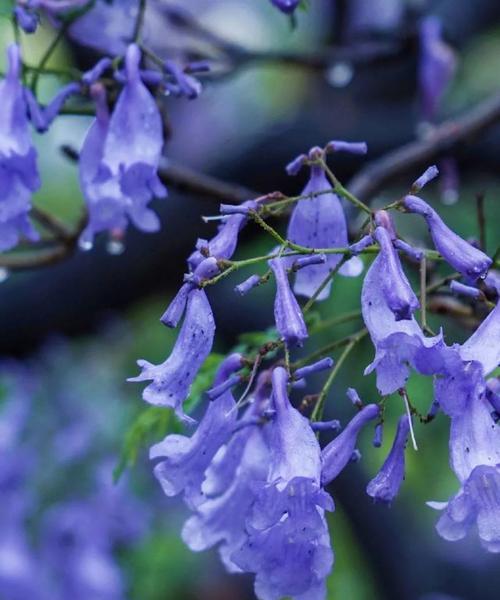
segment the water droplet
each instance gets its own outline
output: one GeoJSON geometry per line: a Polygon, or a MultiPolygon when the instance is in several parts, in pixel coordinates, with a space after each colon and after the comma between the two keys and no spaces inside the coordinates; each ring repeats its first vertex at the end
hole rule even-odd
{"type": "Polygon", "coordinates": [[[3,283],[9,278],[10,274],[9,270],[8,269],[4,267],[0,267],[0,283],[3,283]]]}
{"type": "Polygon", "coordinates": [[[79,248],[83,251],[90,251],[93,247],[93,243],[89,240],[79,240],[78,244],[79,248]]]}
{"type": "Polygon", "coordinates": [[[125,244],[120,240],[114,239],[110,239],[107,243],[106,248],[107,252],[111,255],[116,256],[122,255],[125,249],[125,244]]]}
{"type": "Polygon", "coordinates": [[[346,62],[337,62],[328,69],[326,73],[326,78],[329,84],[334,87],[340,88],[345,87],[350,84],[354,76],[354,70],[351,64],[346,62]]]}

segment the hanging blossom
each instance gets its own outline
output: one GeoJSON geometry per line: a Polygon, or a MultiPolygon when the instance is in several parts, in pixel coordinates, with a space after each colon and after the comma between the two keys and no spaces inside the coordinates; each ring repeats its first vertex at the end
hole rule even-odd
{"type": "Polygon", "coordinates": [[[258,493],[265,482],[268,470],[269,453],[263,435],[262,428],[255,425],[262,417],[269,405],[271,390],[269,373],[265,371],[259,375],[251,404],[235,427],[232,437],[220,447],[206,470],[201,489],[206,501],[196,507],[196,513],[186,521],[182,531],[182,537],[187,546],[194,551],[202,551],[217,545],[224,566],[231,573],[242,572],[241,568],[233,561],[233,555],[245,542],[247,538],[246,521],[250,514],[258,493]]]}
{"type": "Polygon", "coordinates": [[[269,600],[286,596],[310,598],[322,598],[325,594],[325,579],[332,567],[333,559],[324,510],[334,510],[333,502],[329,495],[321,489],[321,456],[319,444],[306,418],[291,406],[286,390],[288,379],[286,371],[278,366],[272,373],[273,394],[271,407],[277,412],[270,424],[263,429],[269,452],[269,468],[266,483],[258,495],[247,523],[247,538],[244,545],[232,556],[234,562],[244,570],[256,574],[255,588],[256,594],[261,600],[269,600]]]}
{"type": "Polygon", "coordinates": [[[500,428],[497,423],[496,410],[500,407],[497,377],[487,382],[486,377],[500,364],[500,304],[497,304],[473,335],[462,345],[454,348],[455,354],[452,360],[448,361],[448,373],[437,380],[435,384],[436,399],[443,411],[451,417],[450,444],[450,463],[459,481],[460,489],[448,502],[433,502],[427,503],[433,508],[444,511],[437,524],[438,533],[447,540],[454,541],[463,538],[472,527],[476,526],[482,545],[491,552],[500,552],[500,428]]]}
{"type": "Polygon", "coordinates": [[[398,422],[396,434],[390,451],[380,470],[377,474],[369,483],[366,489],[368,495],[376,501],[387,503],[392,502],[398,493],[404,478],[405,472],[405,448],[410,430],[410,421],[408,415],[402,415],[398,422]]]}
{"type": "Polygon", "coordinates": [[[377,377],[377,387],[381,395],[391,394],[404,386],[408,378],[410,365],[422,374],[431,374],[439,371],[442,366],[442,353],[445,345],[441,334],[430,338],[426,337],[412,314],[418,305],[401,265],[399,256],[390,241],[390,234],[379,226],[374,236],[382,240],[380,251],[367,272],[362,288],[361,299],[363,318],[375,348],[375,360],[365,369],[365,375],[376,369],[377,377]]]}
{"type": "Polygon", "coordinates": [[[166,189],[158,178],[157,171],[163,145],[162,121],[155,100],[142,82],[139,69],[141,54],[137,46],[133,44],[128,47],[125,59],[127,81],[119,97],[111,116],[108,111],[104,89],[100,84],[93,85],[92,94],[96,103],[96,118],[87,134],[80,156],[80,181],[89,212],[89,221],[79,240],[83,249],[90,249],[95,233],[106,230],[125,230],[129,218],[140,231],[153,232],[159,229],[160,225],[157,215],[147,206],[153,197],[166,197],[166,189]]]}
{"type": "MultiPolygon", "coordinates": [[[[162,486],[163,490],[168,497],[184,492],[184,498],[188,505],[193,506],[199,505],[204,499],[202,488],[205,472],[219,449],[228,442],[236,423],[237,415],[235,408],[235,401],[230,388],[223,391],[219,396],[210,402],[204,416],[194,434],[189,438],[185,436],[176,434],[170,434],[161,442],[152,447],[150,454],[151,459],[160,459],[155,468],[155,474],[162,486]]],[[[219,368],[214,381],[214,388],[228,383],[234,385],[239,382],[239,376],[232,380],[230,376],[243,367],[241,354],[232,354],[224,360],[219,368]]]]}
{"type": "Polygon", "coordinates": [[[7,49],[9,63],[6,77],[0,84],[0,104],[2,108],[2,118],[0,124],[0,185],[1,189],[0,206],[0,252],[16,247],[21,235],[32,241],[36,241],[39,237],[30,222],[28,216],[31,209],[31,195],[41,186],[37,165],[37,156],[32,140],[29,125],[28,110],[24,88],[20,81],[21,58],[18,46],[14,44],[7,49]]]}
{"type": "Polygon", "coordinates": [[[278,331],[284,340],[287,346],[301,346],[308,335],[301,309],[290,287],[286,267],[287,263],[286,258],[278,257],[269,261],[269,265],[273,272],[276,282],[276,293],[274,307],[274,313],[276,325],[278,331]]]}
{"type": "Polygon", "coordinates": [[[486,276],[488,270],[492,264],[492,260],[484,253],[464,240],[450,229],[443,221],[432,207],[419,197],[409,195],[404,198],[403,207],[409,212],[421,215],[426,221],[435,246],[446,261],[469,281],[475,281],[486,276]]]}
{"type": "MultiPolygon", "coordinates": [[[[311,248],[344,248],[348,246],[348,232],[346,219],[340,198],[334,192],[322,193],[332,189],[332,184],[327,180],[324,170],[316,162],[324,157],[325,151],[318,147],[313,147],[307,155],[300,155],[287,166],[287,172],[291,175],[297,174],[303,165],[310,163],[310,178],[301,195],[305,196],[312,194],[311,198],[306,198],[297,202],[289,222],[287,239],[297,244],[311,248]]],[[[296,276],[294,288],[295,293],[310,298],[329,274],[336,268],[342,259],[342,254],[328,254],[324,264],[312,265],[299,271],[296,276]]],[[[327,145],[327,151],[345,151],[357,154],[366,153],[366,143],[334,142],[327,145]]],[[[359,258],[353,257],[339,268],[339,273],[345,276],[358,276],[362,270],[362,263],[359,258]]],[[[330,295],[331,283],[330,281],[315,298],[319,301],[324,300],[330,295]]]]}
{"type": "Polygon", "coordinates": [[[193,280],[198,284],[183,286],[166,313],[175,313],[170,322],[175,327],[185,311],[184,320],[172,352],[166,361],[159,365],[154,365],[144,360],[137,361],[143,372],[136,377],[128,379],[133,382],[153,380],[144,390],[143,399],[152,404],[174,408],[178,417],[188,422],[194,421],[183,412],[183,403],[187,398],[192,384],[201,366],[211,351],[215,332],[215,324],[212,311],[204,289],[198,286],[208,274],[212,273],[217,269],[215,259],[209,258],[200,264],[193,280]]]}

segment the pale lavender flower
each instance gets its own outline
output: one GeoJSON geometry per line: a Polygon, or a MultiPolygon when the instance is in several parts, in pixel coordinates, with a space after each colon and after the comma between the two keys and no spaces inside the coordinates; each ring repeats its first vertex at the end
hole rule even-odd
{"type": "Polygon", "coordinates": [[[401,265],[398,254],[393,247],[390,234],[385,227],[378,227],[375,231],[374,236],[380,247],[380,259],[383,263],[383,267],[385,274],[382,283],[382,291],[384,295],[388,306],[395,316],[396,321],[405,320],[410,320],[414,311],[420,306],[417,298],[410,285],[401,265]]]}
{"type": "Polygon", "coordinates": [[[261,489],[247,523],[248,537],[242,547],[232,554],[232,559],[241,569],[256,573],[255,590],[258,599],[269,600],[286,596],[309,598],[323,598],[325,593],[325,580],[332,567],[333,557],[323,510],[334,510],[332,498],[320,488],[321,462],[319,444],[306,418],[290,405],[286,390],[288,379],[286,371],[281,367],[276,367],[272,373],[273,389],[273,405],[276,411],[275,418],[263,429],[270,452],[267,485],[261,489]]]}
{"type": "MultiPolygon", "coordinates": [[[[291,216],[288,228],[288,239],[297,244],[310,248],[332,248],[348,246],[348,233],[346,219],[340,198],[332,192],[327,192],[298,202],[291,216]]],[[[330,272],[335,269],[342,259],[342,254],[328,254],[325,262],[317,265],[311,265],[300,270],[296,276],[294,288],[295,293],[302,296],[311,297],[330,272]]],[[[313,164],[309,181],[303,191],[301,195],[314,194],[330,190],[332,186],[328,181],[322,168],[313,164]]],[[[339,268],[339,273],[348,276],[358,276],[363,266],[359,258],[354,257],[339,268]]],[[[325,300],[330,294],[331,282],[329,282],[317,297],[317,301],[325,300]]]]}
{"type": "Polygon", "coordinates": [[[464,240],[450,229],[446,225],[433,208],[420,198],[411,195],[405,197],[403,204],[407,211],[421,215],[426,221],[435,246],[440,253],[449,264],[469,280],[475,281],[479,278],[484,278],[493,261],[487,255],[464,240]]]}
{"type": "Polygon", "coordinates": [[[204,290],[200,289],[194,289],[189,294],[184,321],[173,349],[167,360],[159,365],[154,365],[144,360],[137,361],[142,370],[141,374],[136,377],[130,378],[129,381],[138,381],[153,380],[144,390],[143,399],[151,404],[172,407],[180,418],[189,422],[194,421],[184,413],[182,406],[189,394],[190,388],[201,366],[210,352],[212,347],[215,330],[214,318],[204,290]]]}
{"type": "Polygon", "coordinates": [[[500,305],[497,305],[475,332],[463,345],[455,349],[454,361],[449,361],[447,375],[436,382],[436,398],[444,411],[451,416],[450,447],[450,463],[460,483],[460,490],[447,502],[428,502],[431,507],[444,511],[436,527],[441,536],[449,540],[463,539],[471,527],[476,525],[481,542],[486,549],[492,552],[500,552],[500,428],[491,415],[491,394],[484,378],[500,364],[500,305]]]}
{"type": "Polygon", "coordinates": [[[90,247],[94,235],[100,231],[115,229],[122,230],[126,228],[128,217],[140,231],[155,232],[160,228],[158,217],[148,206],[153,196],[166,197],[166,190],[158,177],[157,171],[163,145],[163,136],[161,118],[155,100],[141,81],[139,72],[140,50],[136,45],[129,45],[126,56],[127,82],[120,95],[110,118],[103,87],[94,87],[97,114],[84,142],[80,158],[80,181],[89,212],[89,222],[80,238],[80,244],[85,248],[90,247]]]}
{"type": "MultiPolygon", "coordinates": [[[[269,452],[264,440],[261,428],[250,425],[237,430],[227,444],[219,449],[205,473],[205,478],[202,484],[202,491],[207,500],[198,506],[195,514],[185,523],[181,537],[192,551],[202,551],[218,544],[222,561],[229,572],[242,572],[232,559],[232,553],[242,546],[247,537],[246,522],[258,492],[265,483],[268,470],[269,452]]],[[[253,401],[242,420],[247,423],[261,415],[269,401],[270,387],[267,372],[262,372],[258,379],[253,401]]]]}
{"type": "Polygon", "coordinates": [[[9,64],[6,77],[0,84],[0,104],[2,108],[2,118],[0,122],[0,251],[5,251],[16,246],[21,235],[35,242],[39,236],[30,223],[28,216],[31,206],[31,196],[40,186],[36,153],[32,142],[28,119],[25,91],[19,79],[21,62],[18,45],[12,44],[7,51],[9,64]]]}
{"type": "Polygon", "coordinates": [[[308,335],[301,309],[290,287],[286,269],[286,258],[279,257],[270,260],[269,265],[273,271],[276,282],[276,293],[274,307],[274,313],[277,330],[283,338],[288,346],[301,346],[308,335]]]}
{"type": "Polygon", "coordinates": [[[341,433],[324,448],[321,453],[321,460],[322,464],[321,479],[322,485],[326,486],[337,477],[350,461],[356,446],[358,434],[365,425],[370,421],[378,417],[380,413],[379,407],[374,404],[369,404],[364,407],[354,416],[341,433]]]}
{"type": "MultiPolygon", "coordinates": [[[[237,416],[234,399],[231,391],[227,390],[210,403],[196,431],[191,437],[175,434],[170,434],[161,442],[152,447],[150,451],[150,459],[162,459],[155,465],[155,474],[167,496],[173,496],[183,492],[186,502],[191,506],[199,505],[204,499],[201,488],[205,472],[219,448],[227,442],[234,428],[237,416]]],[[[219,368],[214,381],[215,386],[228,381],[232,373],[242,368],[242,357],[238,354],[232,354],[223,362],[219,368]]]]}
{"type": "Polygon", "coordinates": [[[363,319],[368,330],[376,351],[374,360],[365,370],[366,375],[375,369],[377,373],[377,387],[381,396],[393,393],[404,386],[408,378],[410,365],[422,374],[431,374],[439,372],[443,369],[443,355],[446,349],[441,334],[427,339],[414,318],[396,321],[394,315],[389,306],[386,294],[387,286],[387,276],[386,263],[383,253],[378,254],[367,273],[363,285],[361,297],[363,319]]]}
{"type": "Polygon", "coordinates": [[[392,502],[398,493],[405,474],[405,448],[410,428],[410,423],[407,415],[404,415],[399,419],[396,433],[392,447],[385,461],[377,475],[368,484],[366,491],[374,500],[388,503],[392,502]]]}

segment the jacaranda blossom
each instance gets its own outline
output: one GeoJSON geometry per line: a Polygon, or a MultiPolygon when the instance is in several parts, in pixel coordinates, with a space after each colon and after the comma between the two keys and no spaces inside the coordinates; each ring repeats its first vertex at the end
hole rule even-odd
{"type": "Polygon", "coordinates": [[[362,408],[359,413],[355,415],[341,433],[340,433],[323,449],[321,454],[322,466],[321,479],[323,485],[326,485],[336,478],[349,462],[355,450],[358,435],[362,428],[370,421],[376,418],[380,415],[380,410],[378,406],[374,404],[369,404],[362,408]]]}
{"type": "Polygon", "coordinates": [[[324,516],[324,510],[334,510],[333,502],[329,495],[320,488],[321,468],[320,447],[307,419],[291,406],[286,391],[288,377],[284,368],[276,367],[272,373],[274,418],[263,430],[270,454],[270,462],[266,485],[262,487],[247,521],[247,538],[243,546],[232,555],[233,561],[244,570],[256,573],[255,591],[259,600],[269,600],[289,596],[293,598],[323,598],[325,594],[325,579],[333,564],[333,555],[330,545],[328,530],[324,516]]]}
{"type": "Polygon", "coordinates": [[[375,500],[388,503],[392,502],[398,493],[405,474],[405,448],[410,428],[410,423],[407,415],[404,415],[399,419],[396,433],[392,447],[385,461],[377,475],[370,481],[367,487],[367,494],[375,500]]]}
{"type": "Polygon", "coordinates": [[[500,304],[498,304],[469,339],[455,350],[459,356],[448,362],[448,373],[436,381],[436,398],[442,408],[451,418],[450,443],[450,463],[459,481],[460,489],[448,502],[430,502],[429,506],[444,511],[437,524],[437,529],[441,536],[450,541],[462,539],[472,527],[476,525],[481,542],[486,549],[492,552],[500,552],[500,428],[493,417],[486,378],[500,363],[500,304]]]}
{"type": "Polygon", "coordinates": [[[308,335],[301,309],[290,287],[286,267],[286,259],[279,257],[270,260],[269,265],[273,271],[276,283],[276,293],[274,307],[274,313],[276,326],[278,331],[285,341],[288,346],[301,346],[308,335]]]}
{"type": "Polygon", "coordinates": [[[157,231],[160,226],[157,216],[148,206],[153,197],[165,197],[166,189],[158,178],[157,171],[163,145],[162,122],[156,102],[141,80],[139,69],[141,54],[138,47],[133,44],[128,47],[125,60],[127,81],[121,93],[111,116],[109,116],[104,89],[97,84],[93,91],[96,104],[96,118],[89,131],[83,145],[80,157],[80,181],[89,213],[89,222],[79,240],[83,248],[90,247],[95,234],[104,230],[125,230],[129,218],[138,229],[147,232],[157,231]]]}
{"type": "MultiPolygon", "coordinates": [[[[201,488],[205,472],[217,452],[228,440],[234,428],[237,417],[234,399],[230,388],[214,400],[210,402],[204,416],[195,432],[190,438],[182,435],[170,434],[161,442],[151,448],[150,457],[154,459],[161,459],[155,467],[155,474],[167,496],[174,496],[183,491],[186,502],[191,505],[199,505],[204,498],[201,488]]],[[[242,368],[242,357],[238,354],[232,354],[223,362],[219,368],[214,381],[215,386],[224,383],[236,371],[242,368]]]]}
{"type": "Polygon", "coordinates": [[[136,377],[130,378],[129,381],[153,381],[144,389],[143,399],[152,404],[174,408],[177,415],[185,421],[193,421],[183,411],[183,402],[187,399],[191,385],[199,370],[211,350],[215,331],[215,323],[210,305],[203,289],[193,289],[188,296],[184,320],[172,352],[166,361],[159,365],[154,365],[144,360],[137,361],[142,370],[141,374],[136,377]]]}
{"type": "MultiPolygon", "coordinates": [[[[297,244],[310,248],[340,248],[348,246],[348,233],[346,219],[340,198],[334,192],[328,192],[332,186],[326,177],[323,169],[319,166],[312,165],[310,178],[301,195],[317,194],[310,198],[306,198],[297,202],[289,222],[288,231],[288,239],[297,244]]],[[[295,294],[311,297],[331,271],[335,269],[342,258],[342,254],[328,254],[326,260],[323,264],[311,265],[300,270],[296,275],[294,287],[295,294]]],[[[339,268],[339,273],[348,276],[358,276],[362,269],[362,264],[359,258],[354,257],[339,268]]],[[[330,281],[321,291],[317,297],[319,301],[324,300],[329,297],[331,286],[330,281]]],[[[322,150],[313,148],[309,154],[316,152],[322,150]]]]}
{"type": "Polygon", "coordinates": [[[285,14],[292,14],[300,3],[301,0],[271,0],[271,3],[285,14]]]}
{"type": "Polygon", "coordinates": [[[0,121],[0,251],[8,250],[16,246],[21,235],[34,242],[38,239],[38,235],[31,224],[28,217],[31,207],[31,195],[41,186],[37,166],[37,156],[31,138],[25,92],[20,79],[21,60],[18,46],[14,44],[7,49],[9,65],[5,79],[0,84],[0,104],[2,108],[2,117],[0,121]]]}
{"type": "Polygon", "coordinates": [[[433,208],[417,196],[406,196],[403,203],[406,210],[423,216],[426,221],[435,246],[440,253],[448,263],[466,278],[473,281],[485,277],[493,261],[487,255],[464,240],[450,229],[446,225],[433,208]]]}
{"type": "MultiPolygon", "coordinates": [[[[375,359],[365,370],[366,375],[375,369],[377,374],[377,387],[381,395],[391,394],[404,386],[409,375],[408,364],[421,373],[430,374],[438,372],[442,365],[441,350],[445,347],[441,334],[428,339],[412,315],[411,318],[397,321],[393,311],[389,305],[389,298],[393,298],[394,291],[391,286],[397,290],[401,283],[398,273],[400,268],[395,271],[396,279],[390,278],[391,272],[388,266],[386,255],[382,250],[374,260],[364,279],[361,297],[363,318],[375,348],[375,359]]],[[[399,256],[395,254],[390,256],[395,263],[399,263],[399,256]]]]}

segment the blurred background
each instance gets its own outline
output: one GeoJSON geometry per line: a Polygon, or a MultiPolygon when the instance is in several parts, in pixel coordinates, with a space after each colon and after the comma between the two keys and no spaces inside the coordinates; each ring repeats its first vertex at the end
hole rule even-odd
{"type": "MultiPolygon", "coordinates": [[[[170,188],[169,199],[154,202],[163,224],[160,233],[148,235],[129,229],[121,254],[103,237],[89,253],[78,252],[63,263],[40,270],[13,274],[1,270],[0,306],[0,598],[178,600],[241,600],[253,598],[251,578],[225,575],[215,551],[196,555],[185,549],[179,535],[186,514],[180,500],[164,498],[147,459],[147,448],[177,425],[168,413],[159,420],[141,401],[141,387],[124,381],[137,373],[136,358],[160,363],[168,354],[177,334],[160,325],[159,318],[181,283],[186,261],[197,237],[210,238],[215,229],[199,217],[217,213],[217,201],[170,188]],[[122,473],[116,486],[112,480],[118,466],[122,473]],[[126,449],[141,447],[134,457],[126,449]]],[[[306,10],[298,10],[295,27],[266,0],[192,0],[182,3],[209,30],[257,54],[283,52],[321,56],[320,64],[296,64],[262,58],[220,63],[197,100],[165,98],[170,134],[166,147],[167,159],[259,192],[300,193],[307,174],[287,178],[284,167],[295,155],[333,139],[366,140],[369,150],[367,158],[333,158],[330,166],[345,184],[369,162],[410,141],[424,138],[437,122],[459,115],[498,90],[500,67],[500,3],[496,0],[309,0],[306,10]],[[452,65],[431,115],[422,102],[422,17],[439,16],[443,29],[440,51],[452,65]],[[340,49],[329,62],[328,48],[340,49]]],[[[447,456],[448,420],[443,414],[428,426],[417,425],[418,452],[407,450],[407,477],[397,501],[390,507],[374,505],[363,490],[386,456],[398,410],[387,423],[384,447],[374,451],[368,431],[360,443],[363,461],[349,467],[331,486],[337,509],[329,518],[337,562],[328,584],[331,600],[497,600],[500,587],[500,559],[483,551],[474,539],[451,544],[440,539],[434,529],[436,514],[424,504],[428,500],[444,500],[457,489],[447,456]]],[[[491,256],[497,250],[500,215],[500,126],[494,126],[438,160],[444,175],[424,194],[452,228],[465,238],[479,239],[475,196],[484,194],[486,249],[491,256]]],[[[77,169],[60,147],[79,148],[91,119],[87,117],[60,116],[47,134],[37,138],[43,185],[34,202],[75,225],[83,209],[77,169]]],[[[272,285],[262,286],[236,303],[232,288],[247,276],[242,271],[209,291],[217,325],[216,353],[225,353],[241,341],[241,333],[263,331],[272,325],[272,285]]],[[[109,2],[96,1],[99,35],[90,35],[92,22],[76,23],[51,60],[53,67],[89,67],[102,52],[119,52],[124,43],[116,33],[129,27],[131,0],[109,2]]],[[[327,416],[346,422],[351,410],[344,391],[353,385],[367,402],[375,398],[374,378],[361,375],[374,352],[366,340],[350,357],[329,394],[327,416]]],[[[317,308],[322,317],[332,317],[358,308],[361,278],[336,280],[331,298],[317,308]]],[[[162,13],[150,11],[146,18],[145,40],[159,53],[175,50],[180,31],[162,13]]],[[[430,324],[436,331],[443,324],[448,341],[464,341],[475,322],[471,306],[457,307],[458,318],[430,315],[430,324]]],[[[34,65],[56,34],[48,21],[34,36],[22,36],[26,62],[34,65]]],[[[368,200],[379,206],[400,196],[423,169],[410,169],[368,200]]],[[[241,236],[240,258],[267,252],[271,243],[250,226],[241,236]]],[[[424,413],[432,400],[431,382],[412,376],[408,391],[413,402],[424,413]]],[[[398,220],[398,230],[408,240],[428,246],[427,232],[418,220],[405,215],[398,220]]],[[[356,320],[329,331],[322,343],[360,329],[356,320]]],[[[61,85],[56,77],[43,77],[41,89],[48,99],[61,85]]],[[[0,18],[0,46],[11,42],[11,25],[0,18]]],[[[349,215],[354,230],[359,224],[355,213],[349,215]]],[[[311,383],[311,391],[319,388],[321,378],[311,383]]]]}

